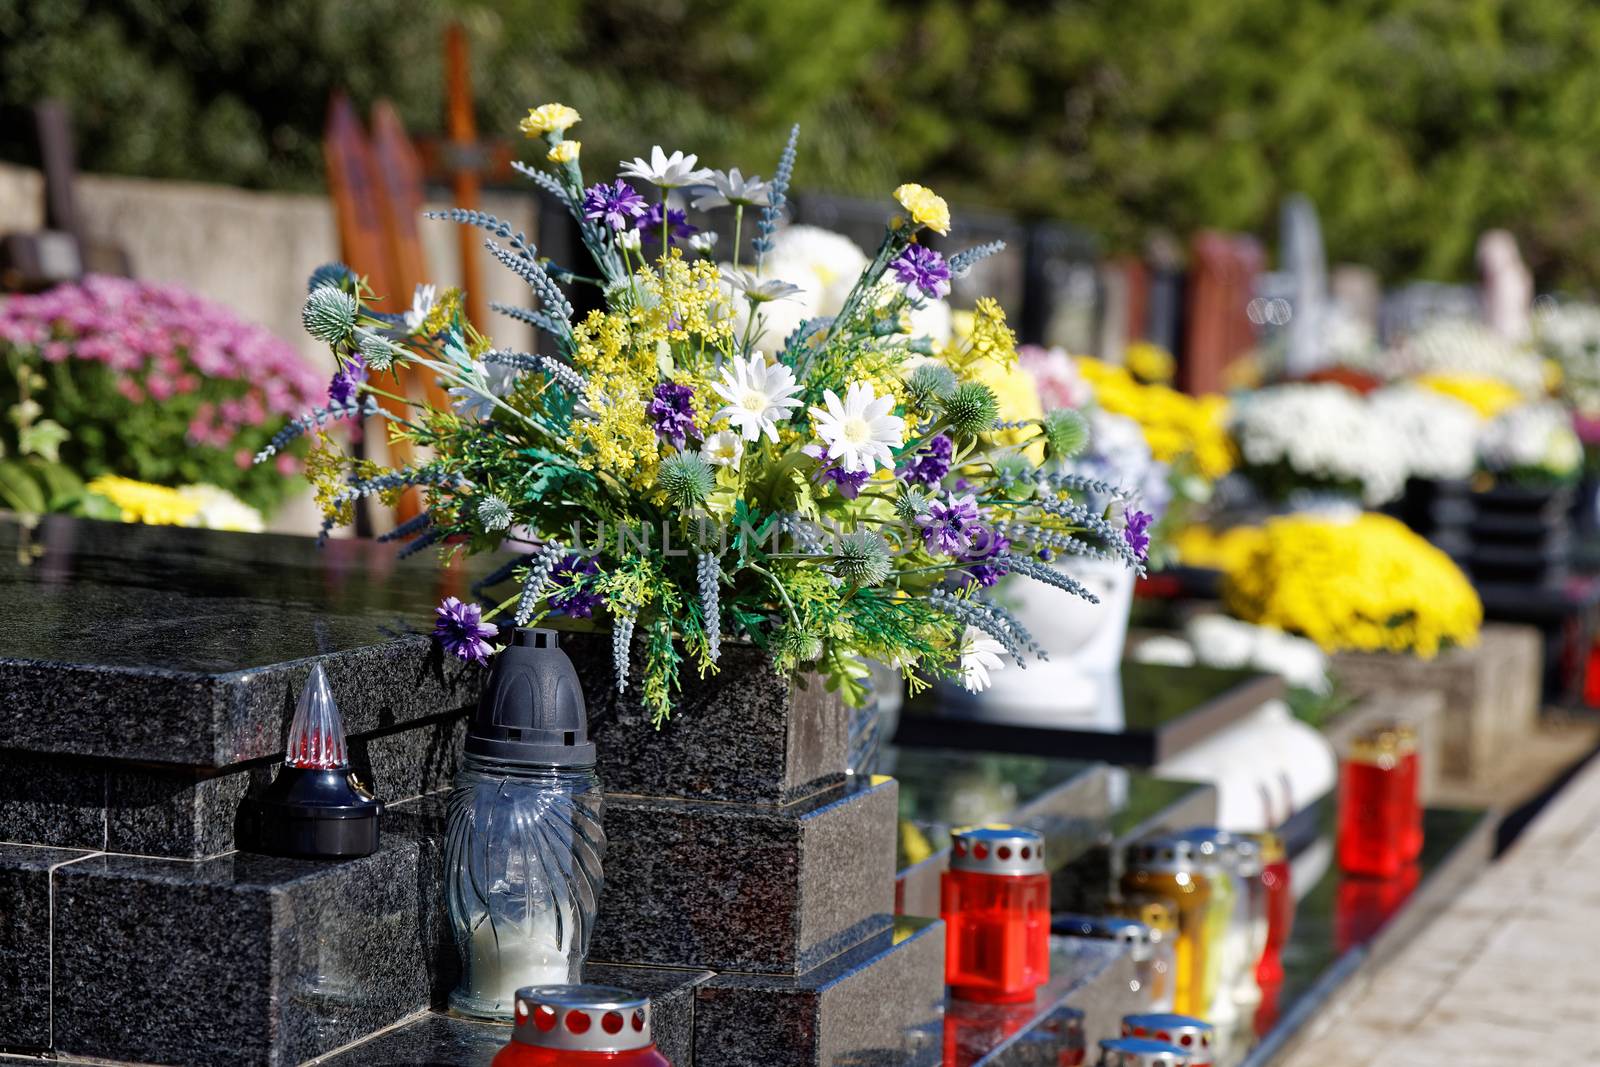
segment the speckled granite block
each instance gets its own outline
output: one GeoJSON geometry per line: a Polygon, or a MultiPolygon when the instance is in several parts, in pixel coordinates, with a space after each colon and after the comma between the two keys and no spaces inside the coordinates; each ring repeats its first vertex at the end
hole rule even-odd
{"type": "Polygon", "coordinates": [[[639,964],[799,974],[885,928],[893,905],[897,782],[880,778],[871,784],[847,785],[808,800],[780,808],[608,795],[604,820],[608,846],[605,862],[605,887],[591,947],[592,959],[639,964]]]}
{"type": "Polygon", "coordinates": [[[0,841],[102,851],[106,844],[105,775],[100,765],[79,761],[57,761],[23,754],[0,751],[0,841]]]}
{"type": "Polygon", "coordinates": [[[50,881],[52,868],[89,856],[88,852],[0,843],[0,1048],[43,1049],[50,1047],[51,907],[50,881]]]}
{"type": "MultiPolygon", "coordinates": [[[[780,804],[810,795],[843,781],[847,762],[846,719],[841,703],[814,678],[802,689],[775,671],[760,649],[730,642],[723,646],[720,672],[686,687],[670,720],[657,730],[642,703],[638,684],[619,694],[616,690],[609,637],[586,634],[563,635],[562,643],[577,667],[588,702],[591,738],[597,743],[600,778],[609,792],[678,798],[780,804]]],[[[631,678],[642,677],[642,642],[636,642],[631,678]]]]}
{"type": "Polygon", "coordinates": [[[885,932],[799,977],[724,972],[700,986],[695,999],[695,1063],[705,1067],[921,1067],[941,1062],[936,1035],[943,997],[944,924],[901,919],[893,932],[885,932]]]}
{"type": "Polygon", "coordinates": [[[298,1063],[365,1036],[426,1005],[427,991],[419,941],[417,846],[410,840],[390,838],[374,856],[332,865],[235,853],[203,862],[99,855],[56,869],[54,969],[55,1047],[66,1054],[169,1064],[255,1063],[273,1065],[298,1063]]]}

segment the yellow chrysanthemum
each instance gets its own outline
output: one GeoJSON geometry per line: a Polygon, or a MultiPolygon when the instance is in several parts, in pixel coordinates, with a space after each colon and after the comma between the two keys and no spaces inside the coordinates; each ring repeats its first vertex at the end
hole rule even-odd
{"type": "Polygon", "coordinates": [[[941,235],[948,234],[951,219],[949,209],[945,200],[920,184],[908,183],[900,185],[894,192],[894,197],[910,214],[912,219],[917,225],[926,227],[941,235]]]}
{"type": "Polygon", "coordinates": [[[1474,644],[1482,621],[1482,604],[1471,584],[1449,557],[1391,517],[1367,513],[1347,522],[1312,516],[1289,516],[1268,521],[1253,548],[1230,559],[1224,572],[1223,597],[1230,612],[1247,621],[1305,635],[1328,651],[1352,650],[1409,652],[1429,659],[1445,646],[1474,644]]]}
{"type": "Polygon", "coordinates": [[[200,510],[200,504],[186,497],[176,489],[111,475],[102,475],[86,485],[88,490],[109,500],[120,509],[122,521],[161,525],[190,525],[200,510]]]}
{"type": "Polygon", "coordinates": [[[564,164],[577,161],[581,150],[581,141],[567,140],[554,145],[547,154],[547,158],[551,163],[564,164]]]}
{"type": "Polygon", "coordinates": [[[1125,363],[1130,372],[1142,382],[1149,383],[1169,384],[1175,376],[1176,368],[1174,357],[1161,346],[1145,341],[1138,341],[1126,346],[1125,363]]]}
{"type": "Polygon", "coordinates": [[[1514,386],[1495,378],[1473,375],[1429,374],[1415,379],[1419,385],[1467,404],[1483,418],[1489,419],[1525,402],[1523,394],[1514,386]]]}
{"type": "Polygon", "coordinates": [[[1108,412],[1134,419],[1140,426],[1155,459],[1168,463],[1186,454],[1192,457],[1198,473],[1209,480],[1216,480],[1232,470],[1236,460],[1234,447],[1226,431],[1227,399],[1218,395],[1193,397],[1161,385],[1146,385],[1137,381],[1127,369],[1087,357],[1076,358],[1078,369],[1091,386],[1097,403],[1108,412]]]}
{"type": "Polygon", "coordinates": [[[575,109],[561,103],[548,103],[531,109],[526,117],[520,121],[519,128],[530,138],[553,132],[563,132],[580,121],[581,117],[575,109]]]}

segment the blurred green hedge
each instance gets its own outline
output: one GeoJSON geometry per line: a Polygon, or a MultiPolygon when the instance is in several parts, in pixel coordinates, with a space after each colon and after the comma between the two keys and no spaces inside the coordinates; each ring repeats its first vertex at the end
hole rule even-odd
{"type": "Polygon", "coordinates": [[[579,131],[590,165],[661,142],[766,173],[789,121],[804,125],[800,187],[877,193],[901,179],[926,181],[958,201],[1078,222],[1129,248],[1153,225],[1183,233],[1205,224],[1272,234],[1279,197],[1299,189],[1319,203],[1332,255],[1373,265],[1391,276],[1467,277],[1476,236],[1486,226],[1511,226],[1544,283],[1586,286],[1600,282],[1600,62],[1600,7],[1575,0],[1019,0],[510,0],[491,4],[457,0],[118,0],[0,0],[0,156],[29,159],[32,133],[21,109],[43,93],[73,101],[86,169],[283,188],[315,188],[320,181],[319,133],[328,90],[341,84],[363,103],[388,94],[414,130],[437,129],[442,108],[440,29],[447,18],[462,17],[472,33],[481,123],[508,132],[525,106],[556,97],[588,116],[579,131]]]}

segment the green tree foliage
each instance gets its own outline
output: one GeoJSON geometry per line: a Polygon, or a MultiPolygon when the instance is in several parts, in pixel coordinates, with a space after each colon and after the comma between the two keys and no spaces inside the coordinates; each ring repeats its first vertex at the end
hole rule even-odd
{"type": "Polygon", "coordinates": [[[658,141],[750,168],[768,168],[789,121],[802,122],[802,186],[877,193],[900,178],[926,181],[960,201],[1078,222],[1127,248],[1154,225],[1180,232],[1211,225],[1271,234],[1280,197],[1303,190],[1319,205],[1332,255],[1372,264],[1391,277],[1469,275],[1475,236],[1489,225],[1513,228],[1543,283],[1600,286],[1600,182],[1600,7],[1575,0],[882,0],[362,0],[358,4],[305,0],[0,0],[0,155],[27,159],[32,134],[19,109],[45,93],[74,103],[86,168],[271,187],[312,188],[320,179],[319,135],[328,91],[342,84],[363,105],[379,94],[393,98],[413,130],[437,129],[442,109],[440,38],[445,20],[459,16],[470,29],[483,128],[508,132],[525,106],[555,97],[608,121],[577,130],[592,166],[658,141]]]}

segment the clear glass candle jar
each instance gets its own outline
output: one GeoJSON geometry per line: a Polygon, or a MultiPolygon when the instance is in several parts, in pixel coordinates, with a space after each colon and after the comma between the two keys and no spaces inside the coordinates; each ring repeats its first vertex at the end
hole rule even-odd
{"type": "Polygon", "coordinates": [[[1186,1015],[1203,1015],[1209,1010],[1212,990],[1207,985],[1208,959],[1213,947],[1208,921],[1212,911],[1212,885],[1201,869],[1196,847],[1188,840],[1160,839],[1138,843],[1130,851],[1126,871],[1118,886],[1126,906],[1140,907],[1153,902],[1161,903],[1175,916],[1173,1010],[1186,1015]]]}

